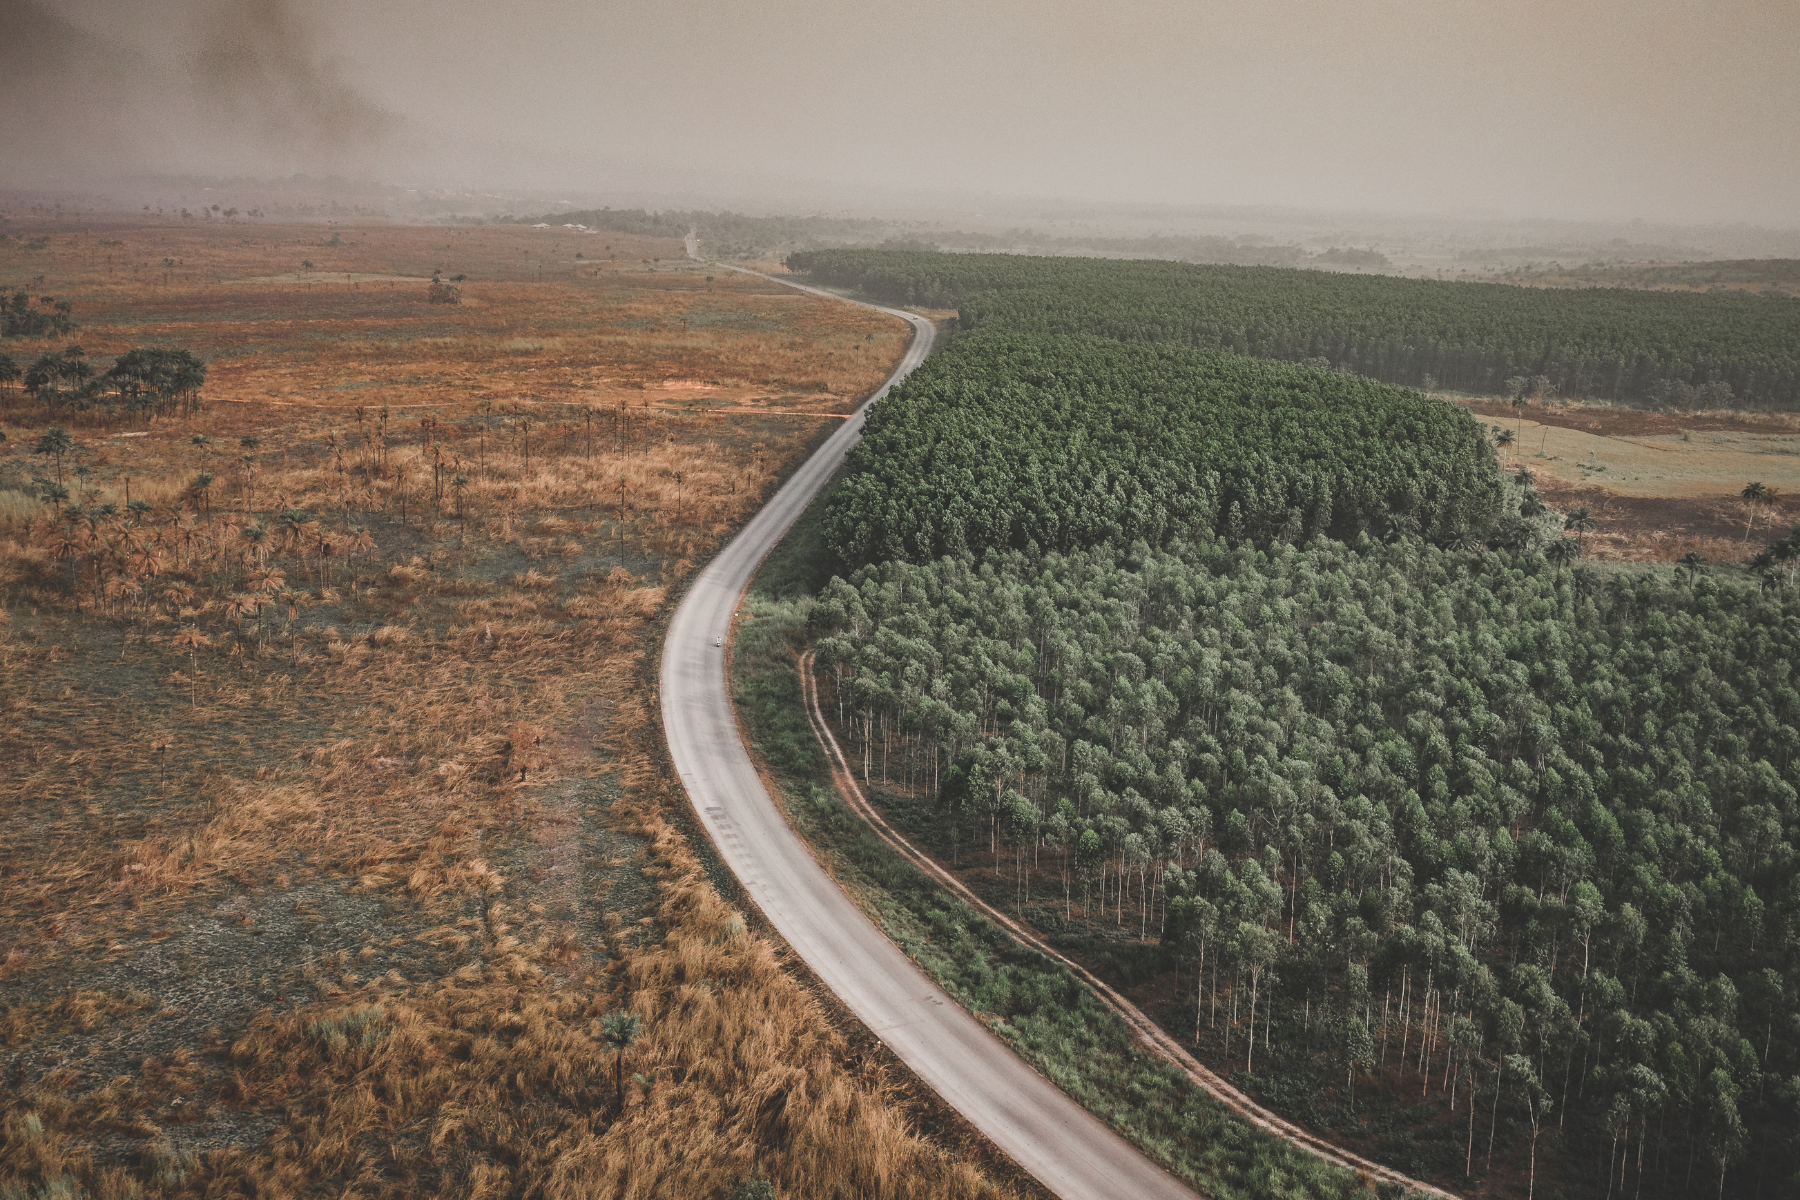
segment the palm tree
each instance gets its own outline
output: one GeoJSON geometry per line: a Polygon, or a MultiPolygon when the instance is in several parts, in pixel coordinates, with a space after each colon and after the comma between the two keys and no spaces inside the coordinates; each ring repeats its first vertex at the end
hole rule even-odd
{"type": "Polygon", "coordinates": [[[177,646],[185,647],[190,650],[192,667],[191,680],[193,688],[190,707],[197,709],[197,652],[200,647],[211,644],[211,639],[199,632],[197,626],[191,626],[175,636],[174,641],[177,646]]]}
{"type": "Polygon", "coordinates": [[[1689,551],[1676,563],[1676,571],[1679,576],[1683,576],[1691,586],[1701,567],[1708,561],[1696,551],[1689,551]]]}
{"type": "Polygon", "coordinates": [[[604,1040],[615,1049],[615,1084],[617,1103],[623,1108],[622,1065],[624,1052],[634,1044],[641,1032],[642,1017],[637,1014],[620,1011],[604,1015],[601,1019],[601,1033],[604,1040]]]}
{"type": "Polygon", "coordinates": [[[302,552],[318,528],[317,523],[312,520],[309,510],[302,508],[290,508],[281,513],[279,526],[284,549],[289,553],[302,552]]]}
{"type": "Polygon", "coordinates": [[[1744,539],[1747,542],[1754,520],[1757,505],[1768,501],[1770,497],[1770,490],[1758,480],[1747,484],[1740,493],[1741,497],[1746,500],[1749,514],[1744,539]]]}
{"type": "Polygon", "coordinates": [[[35,448],[35,453],[53,456],[56,462],[57,482],[62,483],[62,465],[64,456],[71,452],[75,446],[72,439],[63,427],[53,426],[40,438],[35,448]]]}
{"type": "Polygon", "coordinates": [[[1578,541],[1570,538],[1556,538],[1545,550],[1546,558],[1560,569],[1566,567],[1581,557],[1582,551],[1578,541]]]}
{"type": "Polygon", "coordinates": [[[1589,509],[1583,505],[1572,510],[1567,514],[1564,524],[1565,530],[1575,532],[1581,540],[1581,549],[1585,553],[1585,534],[1595,528],[1596,524],[1589,509]]]}
{"type": "Polygon", "coordinates": [[[454,477],[451,485],[456,495],[457,515],[460,527],[464,527],[464,493],[469,484],[468,478],[464,475],[459,474],[454,477]]]}
{"type": "Polygon", "coordinates": [[[1500,429],[1496,434],[1495,440],[1500,449],[1508,449],[1516,443],[1517,439],[1516,432],[1500,429]]]}
{"type": "Polygon", "coordinates": [[[283,590],[285,583],[285,572],[279,568],[264,567],[257,570],[249,577],[252,591],[258,593],[273,593],[283,590]]]}
{"type": "Polygon", "coordinates": [[[260,609],[260,602],[258,598],[247,594],[236,594],[229,599],[224,610],[227,617],[235,619],[240,637],[242,633],[242,621],[245,615],[259,613],[260,609]]]}
{"type": "Polygon", "coordinates": [[[52,480],[40,480],[34,476],[34,480],[39,488],[39,496],[42,502],[54,506],[59,506],[70,499],[70,495],[66,487],[59,482],[52,480]]]}
{"type": "Polygon", "coordinates": [[[1790,535],[1774,544],[1770,549],[1777,563],[1787,564],[1789,571],[1789,582],[1792,583],[1796,567],[1800,567],[1800,534],[1790,533],[1790,535]]]}
{"type": "Polygon", "coordinates": [[[247,562],[253,559],[260,565],[263,561],[267,552],[268,532],[261,523],[253,523],[242,528],[237,535],[245,545],[245,558],[247,562]]]}

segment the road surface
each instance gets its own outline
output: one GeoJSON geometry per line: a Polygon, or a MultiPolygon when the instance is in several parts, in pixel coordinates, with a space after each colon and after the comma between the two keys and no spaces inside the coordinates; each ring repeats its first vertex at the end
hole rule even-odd
{"type": "MultiPolygon", "coordinates": [[[[787,482],[731,543],[699,574],[671,620],[659,670],[662,716],[671,757],[700,821],[753,902],[820,979],[919,1077],[1055,1195],[1071,1200],[1194,1200],[1195,1194],[1024,1063],[1008,1046],[943,992],[859,909],[818,864],[767,793],[742,742],[727,685],[726,648],[714,644],[729,635],[732,617],[757,567],[827,481],[860,435],[864,410],[858,409],[787,482]]],[[[914,326],[915,338],[898,368],[872,401],[917,366],[931,349],[934,332],[929,320],[884,308],[914,326]]]]}

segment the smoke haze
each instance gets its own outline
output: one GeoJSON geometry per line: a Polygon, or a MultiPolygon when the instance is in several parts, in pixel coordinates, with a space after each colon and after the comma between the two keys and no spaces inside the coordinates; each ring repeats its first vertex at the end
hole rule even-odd
{"type": "Polygon", "coordinates": [[[132,173],[347,174],[409,185],[743,196],[948,195],[1190,205],[1246,205],[1800,225],[1800,17],[1791,0],[1515,0],[1273,0],[1232,4],[1159,0],[995,0],[986,4],[925,0],[898,7],[861,0],[675,0],[635,5],[549,0],[510,6],[459,0],[257,0],[241,4],[197,0],[0,0],[0,184],[98,182],[132,173]]]}

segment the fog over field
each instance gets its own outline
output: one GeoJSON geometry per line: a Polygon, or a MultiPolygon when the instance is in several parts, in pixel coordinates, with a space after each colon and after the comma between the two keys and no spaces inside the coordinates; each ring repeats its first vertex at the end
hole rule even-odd
{"type": "Polygon", "coordinates": [[[415,187],[567,191],[572,201],[635,195],[666,203],[774,208],[1014,203],[1039,198],[1095,203],[1287,206],[1308,209],[1690,223],[1800,224],[1799,20],[1786,0],[1529,0],[1504,6],[1422,0],[1353,5],[1312,0],[1226,5],[1157,0],[878,4],[784,0],[752,5],[683,0],[652,5],[395,0],[373,7],[342,0],[0,0],[0,185],[10,189],[114,186],[132,177],[336,175],[415,187]]]}

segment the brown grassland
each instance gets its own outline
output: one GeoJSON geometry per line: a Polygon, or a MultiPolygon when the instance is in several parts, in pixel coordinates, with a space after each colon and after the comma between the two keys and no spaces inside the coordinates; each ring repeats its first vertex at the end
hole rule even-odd
{"type": "MultiPolygon", "coordinates": [[[[767,1176],[786,1196],[1002,1196],[1029,1190],[814,990],[771,938],[747,922],[684,827],[653,717],[654,650],[668,596],[900,355],[902,322],[684,261],[680,244],[557,229],[76,223],[4,226],[0,282],[71,300],[89,357],[151,345],[188,348],[211,363],[199,413],[154,421],[54,410],[14,388],[0,398],[0,1118],[0,1193],[129,1196],[727,1196],[746,1177],[767,1176]],[[599,1018],[620,1010],[642,1017],[642,1035],[622,1054],[606,1041],[599,1018]],[[29,477],[61,475],[81,516],[39,501],[29,477]],[[29,451],[50,424],[67,427],[76,445],[60,462],[29,451]],[[427,278],[466,274],[460,304],[427,304],[427,278]]],[[[26,359],[56,343],[0,343],[26,359]]]]}
{"type": "Polygon", "coordinates": [[[1744,561],[1800,523],[1800,415],[1790,413],[1658,412],[1564,402],[1513,408],[1505,399],[1457,399],[1492,428],[1512,433],[1515,443],[1499,451],[1505,469],[1529,468],[1545,501],[1560,511],[1587,506],[1599,524],[1584,542],[1591,558],[1673,562],[1693,551],[1714,562],[1744,561]],[[1752,505],[1740,495],[1751,481],[1764,483],[1769,499],[1752,505]]]}

